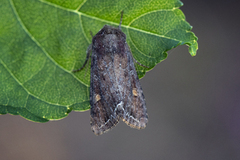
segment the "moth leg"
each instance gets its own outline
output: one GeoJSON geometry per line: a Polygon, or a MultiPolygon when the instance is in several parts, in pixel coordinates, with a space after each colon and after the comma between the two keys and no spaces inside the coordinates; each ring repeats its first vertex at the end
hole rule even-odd
{"type": "Polygon", "coordinates": [[[142,64],[133,58],[134,62],[143,67],[148,68],[149,68],[149,67],[142,64]]]}
{"type": "Polygon", "coordinates": [[[73,72],[77,72],[82,70],[86,65],[89,59],[92,49],[92,44],[90,44],[87,50],[87,56],[85,61],[82,67],[78,69],[71,71],[73,72]]]}
{"type": "Polygon", "coordinates": [[[90,33],[90,34],[93,40],[93,34],[91,30],[90,33]]]}
{"type": "MultiPolygon", "coordinates": [[[[86,74],[88,70],[89,65],[88,64],[89,61],[87,61],[87,68],[85,72],[85,76],[86,78],[86,74]]],[[[93,40],[93,34],[91,30],[90,33],[90,34],[93,40]]],[[[90,49],[91,51],[92,47],[92,45],[90,49]]]]}

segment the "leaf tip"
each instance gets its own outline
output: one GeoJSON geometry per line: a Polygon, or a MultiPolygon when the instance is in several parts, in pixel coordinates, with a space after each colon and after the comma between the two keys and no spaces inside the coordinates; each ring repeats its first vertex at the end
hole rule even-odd
{"type": "Polygon", "coordinates": [[[196,56],[198,48],[198,45],[197,40],[193,40],[193,42],[190,46],[189,44],[189,52],[191,55],[192,56],[196,56]]]}

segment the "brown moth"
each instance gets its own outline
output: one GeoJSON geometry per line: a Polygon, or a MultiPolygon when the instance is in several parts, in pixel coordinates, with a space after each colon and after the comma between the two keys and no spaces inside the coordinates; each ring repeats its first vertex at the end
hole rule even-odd
{"type": "Polygon", "coordinates": [[[80,71],[87,63],[87,62],[92,51],[91,62],[91,69],[90,92],[90,102],[91,108],[90,119],[91,129],[96,135],[100,135],[109,130],[117,124],[119,120],[123,120],[128,125],[133,128],[141,129],[145,128],[148,121],[148,118],[145,100],[138,76],[134,65],[134,61],[141,65],[133,58],[129,47],[126,41],[126,35],[121,30],[122,15],[119,26],[120,27],[116,28],[106,25],[92,38],[92,44],[89,45],[87,52],[87,57],[83,66],[79,69],[72,72],[80,71]]]}

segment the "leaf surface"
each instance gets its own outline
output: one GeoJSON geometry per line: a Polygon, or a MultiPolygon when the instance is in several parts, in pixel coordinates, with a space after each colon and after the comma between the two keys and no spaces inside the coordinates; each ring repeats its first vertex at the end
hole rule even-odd
{"type": "Polygon", "coordinates": [[[81,72],[73,73],[70,71],[81,67],[85,61],[87,48],[91,41],[90,31],[95,35],[105,24],[118,27],[122,9],[124,12],[122,26],[122,31],[127,35],[127,42],[131,49],[134,58],[139,62],[150,68],[145,68],[139,65],[135,65],[140,78],[144,76],[146,72],[152,68],[167,57],[167,51],[180,45],[187,44],[191,55],[195,56],[198,48],[197,41],[197,37],[190,31],[192,27],[185,21],[185,16],[179,8],[183,4],[178,0],[136,0],[132,1],[124,0],[107,0],[103,1],[87,0],[12,0],[1,0],[0,5],[1,22],[0,25],[0,113],[3,114],[9,113],[15,115],[20,115],[25,118],[37,122],[45,122],[49,120],[54,120],[66,117],[71,110],[84,111],[90,109],[89,102],[90,66],[84,68],[81,72]]]}

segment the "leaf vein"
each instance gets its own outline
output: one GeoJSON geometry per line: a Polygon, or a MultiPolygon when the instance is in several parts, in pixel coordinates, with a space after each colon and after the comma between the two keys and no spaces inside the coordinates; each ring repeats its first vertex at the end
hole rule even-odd
{"type": "MultiPolygon", "coordinates": [[[[41,48],[41,49],[45,54],[53,63],[64,71],[72,75],[73,75],[74,78],[81,83],[86,86],[88,86],[82,82],[82,81],[77,78],[76,77],[75,75],[70,72],[72,71],[69,71],[64,68],[55,61],[47,52],[40,44],[31,34],[27,29],[19,17],[19,16],[13,3],[12,0],[9,0],[13,10],[17,19],[19,23],[22,27],[23,29],[26,33],[33,41],[34,42],[35,42],[38,47],[41,48]]],[[[39,0],[41,1],[43,0],[39,0]]]]}
{"type": "Polygon", "coordinates": [[[87,0],[83,0],[85,1],[83,2],[77,7],[76,11],[77,11],[84,5],[87,0]]]}

